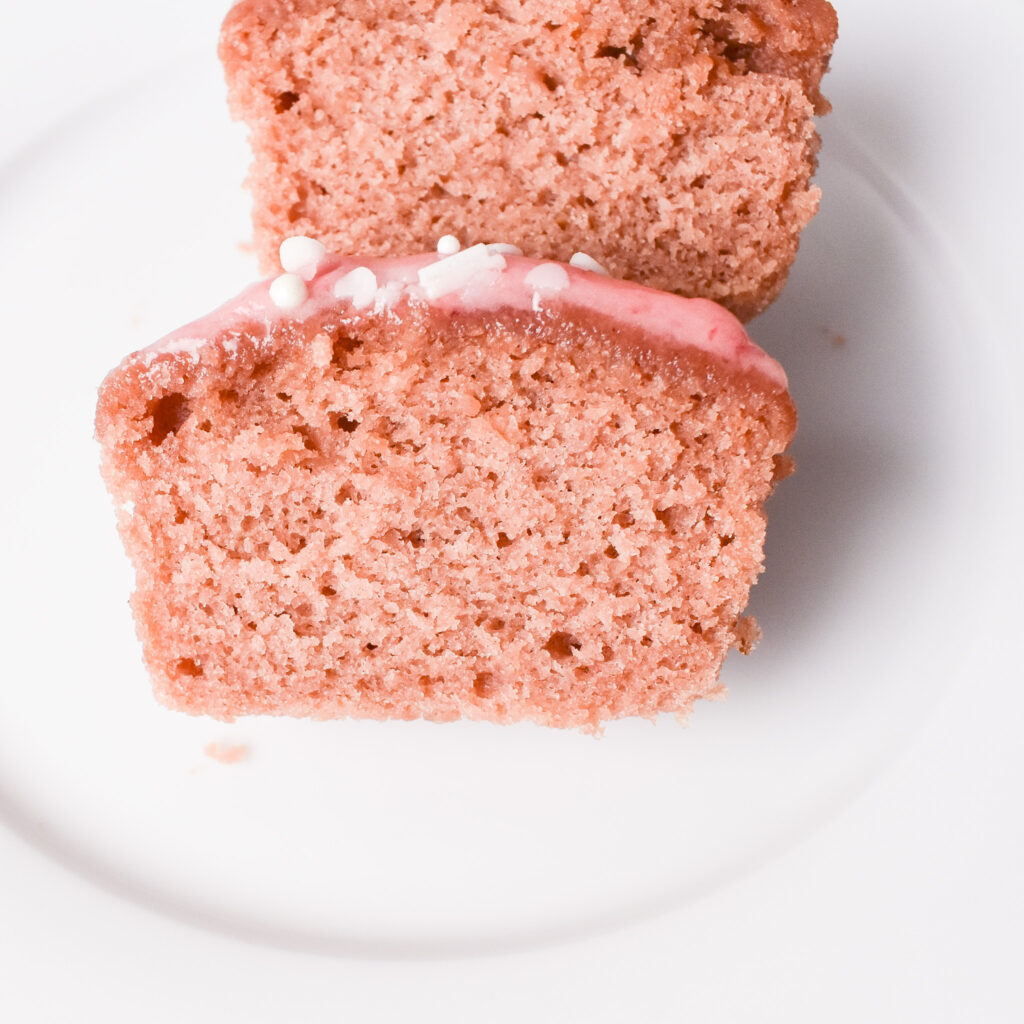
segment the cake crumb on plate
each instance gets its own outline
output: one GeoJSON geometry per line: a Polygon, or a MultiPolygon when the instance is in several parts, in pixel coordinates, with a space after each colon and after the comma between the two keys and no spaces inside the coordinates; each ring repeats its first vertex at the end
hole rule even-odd
{"type": "Polygon", "coordinates": [[[213,740],[204,747],[203,753],[209,758],[225,765],[236,764],[248,758],[249,754],[249,747],[245,744],[232,744],[213,740]]]}

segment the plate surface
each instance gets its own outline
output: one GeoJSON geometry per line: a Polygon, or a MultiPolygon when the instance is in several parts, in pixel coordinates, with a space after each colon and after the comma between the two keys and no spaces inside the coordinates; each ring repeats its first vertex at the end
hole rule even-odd
{"type": "MultiPolygon", "coordinates": [[[[938,200],[924,141],[896,130],[906,107],[887,108],[893,134],[883,146],[869,127],[877,97],[855,83],[876,85],[864,47],[868,21],[860,15],[837,52],[819,181],[826,196],[782,299],[750,328],[755,339],[786,366],[801,415],[796,476],[781,486],[769,509],[768,567],[751,603],[766,637],[752,657],[727,661],[728,701],[699,707],[688,723],[617,722],[599,739],[519,725],[244,721],[229,727],[176,715],[152,703],[126,603],[132,582],[98,472],[91,425],[96,385],[122,355],[218,304],[256,275],[248,237],[244,136],[225,114],[219,70],[210,56],[181,58],[97,99],[14,153],[0,177],[0,275],[8,285],[8,338],[3,351],[9,387],[1,411],[8,493],[3,509],[10,645],[0,700],[0,847],[41,899],[55,876],[106,915],[130,915],[113,946],[143,934],[165,953],[213,942],[227,963],[258,956],[295,980],[309,964],[369,962],[384,985],[432,963],[471,964],[482,953],[497,984],[507,984],[514,963],[554,964],[596,944],[654,948],[698,919],[708,901],[765,879],[765,867],[819,833],[868,790],[877,795],[896,763],[942,756],[927,747],[927,730],[975,685],[996,686],[1013,665],[998,617],[1013,599],[1010,577],[1021,555],[1001,526],[1020,500],[1019,484],[1004,471],[1021,431],[1011,383],[1021,367],[959,221],[938,200]],[[244,745],[248,756],[228,766],[203,755],[206,744],[244,745]],[[981,557],[977,537],[994,544],[996,557],[981,557]]],[[[72,899],[47,927],[86,934],[72,899]]],[[[992,7],[1019,43],[1020,9],[992,7]]],[[[888,837],[858,833],[862,853],[888,837]]],[[[918,97],[922,123],[938,99],[918,97]]],[[[597,1005],[589,1019],[622,1019],[597,1005]]]]}

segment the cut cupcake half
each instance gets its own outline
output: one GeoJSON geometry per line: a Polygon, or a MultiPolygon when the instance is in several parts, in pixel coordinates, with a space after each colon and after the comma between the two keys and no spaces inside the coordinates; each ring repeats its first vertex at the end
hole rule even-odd
{"type": "Polygon", "coordinates": [[[501,236],[531,256],[567,259],[583,248],[615,274],[653,287],[722,302],[744,320],[762,310],[781,292],[801,234],[818,207],[819,191],[812,183],[819,143],[813,118],[829,109],[819,90],[837,33],[837,15],[827,0],[590,0],[521,0],[489,4],[366,2],[341,4],[328,0],[240,0],[225,18],[220,44],[231,110],[249,129],[256,248],[269,272],[282,239],[296,233],[315,234],[336,251],[396,256],[425,247],[447,232],[473,243],[501,236]]]}
{"type": "Polygon", "coordinates": [[[742,614],[763,559],[766,502],[797,424],[784,373],[724,309],[610,278],[582,258],[571,264],[525,259],[508,246],[479,245],[451,254],[369,259],[335,257],[299,243],[286,261],[291,270],[255,285],[221,309],[125,360],[101,387],[96,423],[106,481],[119,510],[121,534],[138,576],[133,605],[143,652],[158,698],[175,709],[227,719],[249,714],[449,720],[463,718],[594,728],[613,718],[686,712],[695,700],[720,692],[719,671],[729,648],[749,649],[757,628],[742,614]]]}

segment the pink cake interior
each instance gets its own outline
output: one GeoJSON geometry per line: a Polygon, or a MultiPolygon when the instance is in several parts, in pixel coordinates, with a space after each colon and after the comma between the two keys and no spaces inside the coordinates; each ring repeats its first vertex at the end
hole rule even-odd
{"type": "Polygon", "coordinates": [[[796,422],[779,366],[753,345],[733,317],[706,303],[683,300],[572,268],[531,278],[539,263],[508,255],[499,271],[431,299],[420,275],[437,257],[357,263],[373,272],[381,305],[331,297],[357,262],[327,259],[309,285],[309,300],[286,314],[272,304],[265,281],[203,321],[126,360],[104,383],[97,415],[106,479],[120,509],[122,534],[138,574],[133,609],[157,697],[174,708],[228,719],[250,713],[337,717],[521,720],[591,728],[616,717],[686,711],[695,699],[717,693],[720,665],[730,647],[749,648],[756,630],[742,614],[762,562],[764,506],[796,422]],[[527,281],[562,281],[569,283],[541,293],[527,281]]]}
{"type": "Polygon", "coordinates": [[[617,276],[683,295],[709,297],[748,319],[780,293],[802,231],[817,209],[819,193],[811,182],[818,146],[813,114],[828,109],[819,88],[837,32],[835,12],[826,0],[590,0],[522,0],[485,4],[375,0],[339,4],[324,0],[241,0],[225,20],[220,47],[233,114],[249,126],[255,235],[264,271],[273,268],[278,243],[289,234],[311,234],[337,252],[395,255],[424,248],[449,231],[474,244],[498,237],[520,246],[527,255],[567,259],[585,249],[617,276]]]}

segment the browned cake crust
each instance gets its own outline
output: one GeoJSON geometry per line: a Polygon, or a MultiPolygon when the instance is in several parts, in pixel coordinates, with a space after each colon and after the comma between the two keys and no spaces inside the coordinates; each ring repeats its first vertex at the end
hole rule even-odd
{"type": "Polygon", "coordinates": [[[591,727],[618,716],[686,711],[695,699],[717,692],[720,664],[730,646],[749,646],[753,628],[741,616],[762,561],[763,511],[778,460],[796,428],[794,407],[780,383],[694,350],[670,351],[643,333],[578,308],[538,317],[510,312],[453,316],[424,307],[346,325],[334,309],[305,322],[284,320],[269,339],[264,324],[240,324],[190,354],[129,359],[103,383],[96,418],[105,478],[121,509],[121,532],[138,574],[134,606],[144,653],[159,698],[172,707],[227,719],[247,713],[447,719],[462,717],[591,727]]]}
{"type": "Polygon", "coordinates": [[[427,248],[444,232],[469,243],[499,239],[518,244],[526,254],[567,260],[577,249],[589,252],[614,274],[669,291],[719,300],[745,320],[766,307],[779,293],[795,256],[800,232],[816,211],[820,193],[811,183],[819,143],[812,116],[828,109],[819,89],[837,31],[835,12],[826,0],[658,0],[598,0],[592,3],[510,0],[488,5],[370,0],[340,4],[321,0],[242,0],[228,15],[220,41],[233,114],[250,125],[256,242],[265,271],[272,268],[278,242],[291,233],[312,234],[336,251],[386,255],[427,248]]]}

